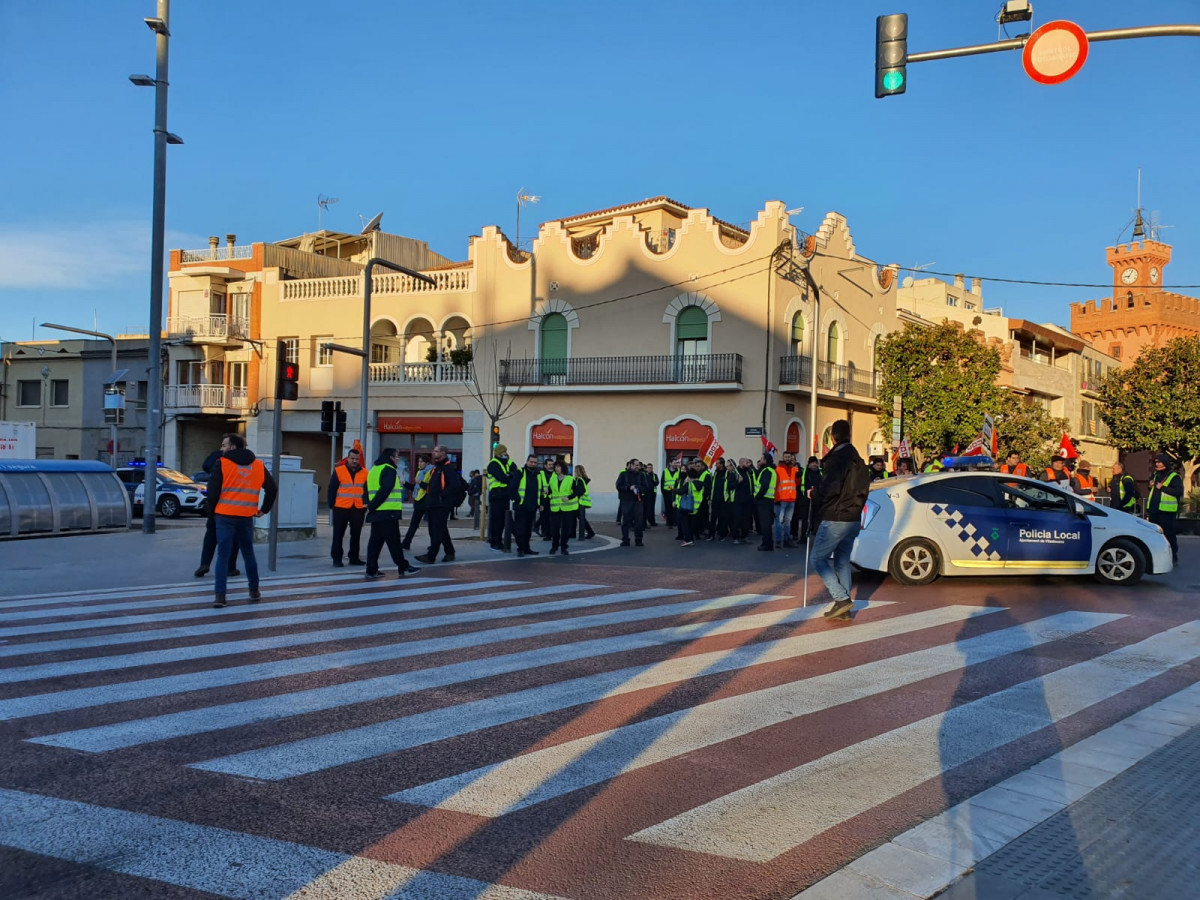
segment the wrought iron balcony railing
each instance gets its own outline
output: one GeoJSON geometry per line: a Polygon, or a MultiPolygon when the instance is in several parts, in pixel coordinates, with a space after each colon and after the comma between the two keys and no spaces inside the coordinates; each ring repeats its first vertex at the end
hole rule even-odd
{"type": "Polygon", "coordinates": [[[500,381],[503,386],[575,386],[742,383],[742,358],[739,353],[705,355],[678,355],[570,358],[566,359],[501,359],[500,381]]]}
{"type": "MultiPolygon", "coordinates": [[[[818,388],[838,393],[873,398],[878,397],[878,373],[871,370],[862,370],[852,365],[846,366],[831,363],[827,361],[818,361],[816,368],[818,388]]],[[[813,366],[811,356],[785,356],[780,358],[780,385],[812,385],[813,366]]]]}

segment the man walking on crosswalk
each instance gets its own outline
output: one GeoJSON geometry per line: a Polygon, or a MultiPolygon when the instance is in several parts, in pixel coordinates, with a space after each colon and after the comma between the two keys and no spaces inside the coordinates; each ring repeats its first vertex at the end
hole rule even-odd
{"type": "Polygon", "coordinates": [[[823,614],[830,619],[849,618],[854,603],[850,597],[851,579],[850,555],[859,527],[861,513],[869,488],[869,472],[861,456],[850,441],[851,432],[849,422],[843,419],[835,421],[831,427],[831,435],[835,445],[824,458],[821,481],[813,498],[813,508],[820,522],[811,551],[812,565],[830,592],[833,601],[823,614]]]}
{"type": "Polygon", "coordinates": [[[229,562],[235,542],[240,549],[249,584],[249,599],[253,603],[260,599],[258,570],[253,544],[253,518],[271,511],[277,492],[276,483],[261,461],[247,448],[245,438],[235,433],[224,434],[221,445],[222,457],[210,477],[207,487],[208,502],[212,505],[217,541],[214,608],[226,607],[226,591],[229,562]]]}

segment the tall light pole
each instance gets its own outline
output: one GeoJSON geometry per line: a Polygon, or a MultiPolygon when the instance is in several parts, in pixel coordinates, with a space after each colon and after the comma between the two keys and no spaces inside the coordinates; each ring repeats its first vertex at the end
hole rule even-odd
{"type": "MultiPolygon", "coordinates": [[[[157,0],[157,16],[143,20],[156,35],[156,69],[154,79],[144,75],[130,75],[130,81],[139,86],[154,86],[155,94],[151,283],[150,288],[148,401],[147,405],[146,444],[147,465],[156,472],[160,454],[162,393],[161,352],[164,237],[165,227],[166,144],[182,144],[183,140],[167,131],[169,11],[170,0],[157,0]]],[[[150,534],[155,532],[157,478],[146,478],[145,483],[145,498],[142,533],[150,534]]]]}
{"type": "MultiPolygon", "coordinates": [[[[118,358],[117,344],[114,336],[96,331],[49,323],[42,323],[40,327],[91,336],[109,341],[112,347],[111,356],[112,374],[109,378],[115,378],[117,372],[118,358]]],[[[115,418],[110,424],[110,464],[115,471],[117,467],[118,437],[115,418]]]]}

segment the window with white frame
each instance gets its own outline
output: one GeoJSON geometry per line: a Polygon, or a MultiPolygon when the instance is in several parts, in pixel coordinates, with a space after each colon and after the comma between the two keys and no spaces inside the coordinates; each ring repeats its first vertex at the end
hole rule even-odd
{"type": "Polygon", "coordinates": [[[281,339],[284,345],[284,361],[294,363],[299,363],[299,337],[286,337],[281,339]]]}
{"type": "Polygon", "coordinates": [[[333,350],[326,345],[334,339],[332,335],[313,336],[313,361],[312,365],[315,367],[329,367],[333,365],[333,350]]]}

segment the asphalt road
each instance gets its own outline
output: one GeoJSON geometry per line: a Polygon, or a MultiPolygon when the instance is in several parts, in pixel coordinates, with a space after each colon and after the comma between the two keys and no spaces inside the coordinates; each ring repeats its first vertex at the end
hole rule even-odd
{"type": "MultiPolygon", "coordinates": [[[[1052,781],[1034,766],[1159,704],[1176,711],[1200,679],[1200,541],[1185,538],[1182,569],[1127,590],[1104,588],[1084,579],[1016,578],[945,579],[925,588],[902,588],[881,577],[860,577],[854,622],[822,621],[823,590],[812,576],[805,608],[802,553],[711,544],[681,549],[659,530],[640,548],[425,568],[415,579],[365,584],[357,570],[312,569],[264,583],[264,601],[212,610],[208,586],[190,579],[127,589],[94,558],[96,591],[0,599],[0,898],[602,898],[606,900],[821,897],[929,895],[865,875],[874,892],[854,894],[839,881],[874,847],[892,848],[921,823],[1012,777],[1052,781]]],[[[992,810],[989,827],[1014,829],[1053,803],[1029,787],[1011,811],[992,810]]],[[[921,844],[920,859],[944,861],[947,851],[921,844]]],[[[65,562],[84,546],[64,541],[57,551],[65,562]]]]}

